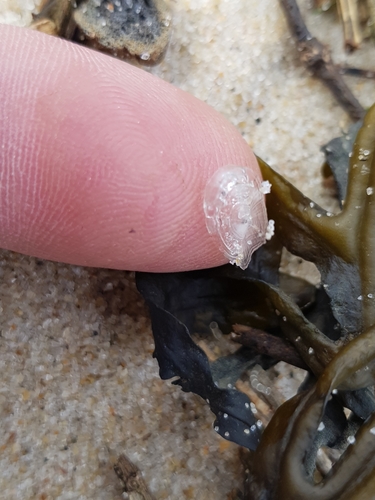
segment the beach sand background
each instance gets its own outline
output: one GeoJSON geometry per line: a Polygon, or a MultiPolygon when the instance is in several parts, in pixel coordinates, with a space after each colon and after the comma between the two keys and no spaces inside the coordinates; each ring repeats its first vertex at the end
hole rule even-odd
{"type": "MultiPolygon", "coordinates": [[[[213,416],[203,401],[159,379],[157,362],[152,358],[153,343],[147,311],[135,288],[132,272],[84,268],[44,261],[6,251],[0,251],[0,500],[114,500],[122,498],[120,484],[113,470],[113,464],[120,453],[124,453],[140,467],[147,483],[157,499],[186,500],[227,500],[234,488],[241,486],[242,472],[237,446],[222,439],[212,430],[213,416]]],[[[331,194],[323,187],[320,168],[323,161],[321,146],[348,127],[350,120],[322,83],[312,78],[298,61],[298,54],[277,0],[170,0],[174,23],[170,43],[164,59],[160,64],[147,70],[202,99],[219,111],[238,128],[254,151],[316,201],[324,205],[332,205],[331,194]]],[[[335,62],[367,67],[374,59],[374,47],[370,42],[352,56],[344,53],[341,27],[334,12],[323,14],[313,10],[307,1],[300,1],[301,10],[311,31],[331,46],[335,62]]],[[[0,0],[0,22],[28,27],[39,0],[0,0]]],[[[347,78],[348,83],[364,107],[375,102],[375,81],[347,78]]],[[[313,281],[317,275],[312,268],[294,259],[284,265],[293,273],[301,272],[313,281]]],[[[295,389],[286,376],[277,380],[284,393],[295,389]]],[[[282,375],[289,374],[284,365],[282,375]]]]}

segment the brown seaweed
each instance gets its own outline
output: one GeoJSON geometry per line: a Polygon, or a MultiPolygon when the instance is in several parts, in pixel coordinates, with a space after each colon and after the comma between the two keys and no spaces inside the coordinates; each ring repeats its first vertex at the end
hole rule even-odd
{"type": "Polygon", "coordinates": [[[269,214],[276,220],[277,235],[288,250],[315,263],[320,271],[333,313],[342,330],[340,340],[333,342],[304,317],[276,287],[262,283],[268,297],[286,319],[281,327],[286,338],[291,342],[317,378],[317,382],[310,390],[302,392],[281,406],[265,430],[258,448],[248,460],[248,474],[246,484],[246,498],[251,499],[293,498],[298,499],[365,499],[373,497],[375,458],[375,423],[373,387],[375,378],[375,262],[374,255],[375,233],[374,217],[375,165],[374,153],[375,139],[375,107],[371,107],[357,136],[350,156],[347,191],[341,212],[330,214],[305,197],[283,178],[260,160],[262,173],[274,186],[268,201],[269,214]],[[325,428],[324,419],[328,402],[345,394],[349,389],[351,397],[341,399],[343,406],[350,407],[353,398],[365,398],[368,406],[362,416],[357,415],[357,427],[353,426],[344,443],[336,442],[333,446],[344,451],[328,475],[320,481],[316,481],[310,464],[315,462],[317,449],[314,443],[321,430],[325,428]]]}

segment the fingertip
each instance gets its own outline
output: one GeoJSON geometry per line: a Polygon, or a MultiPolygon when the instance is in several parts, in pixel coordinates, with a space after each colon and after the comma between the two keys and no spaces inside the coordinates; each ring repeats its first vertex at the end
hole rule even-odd
{"type": "Polygon", "coordinates": [[[2,167],[0,193],[0,244],[6,248],[44,258],[82,265],[150,271],[173,271],[212,267],[226,262],[217,240],[209,235],[206,226],[203,204],[205,186],[215,171],[224,165],[241,165],[250,168],[256,180],[261,178],[255,157],[237,130],[217,112],[192,96],[145,72],[112,58],[46,35],[1,25],[0,66],[1,117],[0,130],[4,147],[0,152],[2,167]]]}

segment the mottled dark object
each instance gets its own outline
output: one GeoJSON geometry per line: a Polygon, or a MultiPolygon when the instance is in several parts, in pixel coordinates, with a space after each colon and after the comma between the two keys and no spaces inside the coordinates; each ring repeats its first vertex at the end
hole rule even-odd
{"type": "Polygon", "coordinates": [[[162,55],[168,42],[171,23],[171,14],[164,0],[47,0],[40,13],[34,17],[34,21],[31,27],[39,31],[84,43],[96,49],[105,51],[121,58],[136,57],[146,62],[156,62],[162,55]]]}
{"type": "Polygon", "coordinates": [[[138,57],[144,61],[156,61],[164,51],[168,41],[171,20],[171,16],[164,0],[85,0],[74,12],[74,19],[83,37],[95,47],[112,51],[119,57],[129,55],[138,57]]]}
{"type": "Polygon", "coordinates": [[[125,492],[128,493],[129,500],[154,500],[154,498],[149,491],[138,467],[133,464],[124,454],[119,456],[117,463],[114,466],[115,473],[121,481],[125,492]]]}

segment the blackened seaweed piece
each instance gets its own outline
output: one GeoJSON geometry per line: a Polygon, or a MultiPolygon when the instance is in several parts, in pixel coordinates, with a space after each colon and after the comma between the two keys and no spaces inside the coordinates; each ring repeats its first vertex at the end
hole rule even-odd
{"type": "Polygon", "coordinates": [[[337,185],[338,198],[342,209],[342,201],[345,199],[346,195],[348,176],[349,161],[355,139],[362,124],[362,122],[358,122],[350,127],[348,133],[343,136],[333,139],[321,148],[325,155],[327,164],[324,167],[323,173],[327,178],[331,172],[337,185]]]}
{"type": "MultiPolygon", "coordinates": [[[[259,281],[256,285],[263,291],[264,295],[275,307],[279,311],[282,318],[280,322],[280,327],[285,337],[292,344],[311,371],[316,377],[320,376],[325,368],[340,350],[343,346],[342,342],[332,342],[329,337],[324,335],[315,324],[310,321],[307,315],[280,289],[266,283],[259,281]]],[[[357,378],[361,378],[371,380],[372,374],[369,367],[360,374],[355,374],[352,378],[348,378],[341,389],[347,389],[340,392],[340,396],[345,406],[352,410],[355,414],[361,418],[365,415],[368,416],[372,408],[375,410],[375,401],[372,392],[366,388],[359,391],[347,392],[348,390],[352,390],[352,386],[358,383],[357,378]],[[369,371],[368,376],[365,371],[369,371]]],[[[331,321],[331,312],[326,308],[319,307],[323,317],[320,323],[326,325],[331,321]]]]}
{"type": "Polygon", "coordinates": [[[332,399],[326,404],[325,412],[322,418],[320,426],[317,431],[313,442],[310,448],[306,452],[304,462],[306,471],[312,479],[316,468],[316,458],[319,448],[323,446],[334,447],[336,448],[347,447],[347,442],[344,443],[345,438],[348,431],[349,425],[344,413],[343,407],[337,399],[332,399]]]}
{"type": "Polygon", "coordinates": [[[152,275],[145,273],[137,273],[137,284],[138,288],[145,298],[149,306],[155,343],[155,350],[154,355],[158,360],[161,379],[168,379],[179,376],[173,383],[181,386],[183,392],[194,392],[207,401],[211,410],[217,417],[214,424],[215,430],[223,437],[249,449],[255,449],[260,440],[260,432],[251,409],[250,401],[246,395],[234,389],[222,389],[215,385],[211,374],[209,362],[204,352],[193,341],[186,326],[164,308],[164,290],[153,285],[149,286],[152,275]]]}
{"type": "Polygon", "coordinates": [[[277,361],[266,356],[258,355],[253,350],[246,347],[242,347],[230,355],[220,357],[210,364],[211,371],[214,382],[219,387],[224,388],[233,386],[240,377],[244,371],[252,368],[256,365],[260,365],[263,369],[267,369],[274,365],[277,361]]]}
{"type": "Polygon", "coordinates": [[[316,287],[310,283],[302,279],[282,273],[280,273],[279,278],[279,286],[299,307],[305,311],[309,307],[316,302],[316,287]]]}
{"type": "MultiPolygon", "coordinates": [[[[276,361],[264,355],[260,355],[250,349],[242,348],[231,355],[220,358],[210,365],[204,353],[191,339],[189,332],[211,332],[209,326],[211,322],[216,321],[223,332],[229,333],[234,323],[249,324],[254,327],[270,329],[274,335],[282,334],[279,327],[280,319],[275,312],[274,308],[259,285],[259,278],[268,280],[272,283],[278,283],[278,271],[281,253],[280,243],[275,239],[264,246],[255,254],[250,266],[246,271],[240,271],[234,266],[227,265],[217,268],[191,272],[162,274],[136,273],[137,286],[149,305],[155,342],[155,355],[159,363],[161,378],[166,379],[178,376],[178,383],[184,391],[192,391],[209,401],[212,410],[217,416],[215,427],[221,435],[253,450],[256,445],[259,434],[246,396],[227,388],[228,384],[233,385],[243,371],[257,363],[266,368],[272,366],[276,361]]],[[[294,287],[293,295],[302,306],[312,301],[311,286],[301,279],[301,286],[294,287]],[[301,294],[302,300],[296,291],[301,294]],[[305,290],[306,284],[309,291],[305,290]]]]}
{"type": "Polygon", "coordinates": [[[186,325],[189,331],[200,333],[211,333],[209,326],[211,322],[217,322],[221,332],[230,333],[232,324],[237,323],[248,324],[249,321],[252,326],[260,328],[273,326],[277,327],[278,321],[273,309],[266,302],[253,281],[243,276],[237,278],[237,268],[228,265],[212,269],[182,273],[150,274],[148,287],[155,287],[154,293],[157,294],[159,289],[163,290],[165,305],[164,307],[186,325]]]}
{"type": "Polygon", "coordinates": [[[295,348],[303,360],[315,376],[319,376],[329,362],[339,350],[339,346],[323,335],[321,331],[311,322],[307,318],[303,312],[289,296],[284,291],[279,288],[264,282],[260,281],[256,283],[263,297],[265,297],[279,313],[279,326],[284,336],[295,348]]]}
{"type": "Polygon", "coordinates": [[[375,402],[374,391],[373,387],[368,387],[353,391],[339,391],[340,398],[342,399],[344,406],[350,409],[361,419],[366,420],[371,414],[375,412],[375,402]]]}
{"type": "Polygon", "coordinates": [[[307,305],[303,310],[304,313],[307,319],[317,326],[322,333],[330,339],[335,341],[340,339],[342,335],[341,326],[334,316],[331,309],[329,296],[327,294],[324,287],[319,286],[315,291],[314,301],[307,305]]]}

